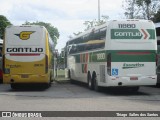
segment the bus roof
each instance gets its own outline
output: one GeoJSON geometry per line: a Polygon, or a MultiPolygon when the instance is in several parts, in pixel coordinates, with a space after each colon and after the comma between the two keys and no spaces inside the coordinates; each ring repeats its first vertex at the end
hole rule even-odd
{"type": "Polygon", "coordinates": [[[70,39],[69,41],[68,39],[68,42],[80,37],[81,37],[87,34],[95,31],[101,28],[103,28],[107,26],[107,23],[106,23],[102,24],[103,25],[93,27],[86,31],[75,37],[70,39]]]}
{"type": "Polygon", "coordinates": [[[19,25],[21,26],[15,25],[10,25],[5,28],[18,27],[36,27],[37,28],[38,27],[46,29],[44,26],[38,25],[19,25]]]}
{"type": "MultiPolygon", "coordinates": [[[[95,31],[99,29],[107,27],[108,25],[109,24],[113,22],[117,22],[118,21],[118,22],[129,21],[138,21],[136,22],[140,21],[147,22],[153,22],[151,20],[147,20],[135,19],[120,19],[122,20],[112,20],[108,21],[105,23],[101,25],[93,27],[86,31],[75,37],[74,37],[67,41],[68,42],[83,36],[87,34],[95,31]]],[[[160,28],[160,24],[159,22],[159,26],[160,28]]]]}

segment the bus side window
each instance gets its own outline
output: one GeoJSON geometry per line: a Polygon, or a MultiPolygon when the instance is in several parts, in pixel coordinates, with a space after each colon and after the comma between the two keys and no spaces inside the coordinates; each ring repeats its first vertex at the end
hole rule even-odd
{"type": "Polygon", "coordinates": [[[70,54],[71,46],[70,44],[68,47],[67,45],[67,53],[70,54]]]}

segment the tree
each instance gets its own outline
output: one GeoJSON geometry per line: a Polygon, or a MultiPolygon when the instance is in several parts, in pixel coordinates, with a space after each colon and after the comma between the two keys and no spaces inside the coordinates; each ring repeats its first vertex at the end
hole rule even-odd
{"type": "Polygon", "coordinates": [[[86,31],[93,27],[101,25],[105,23],[106,23],[106,22],[109,18],[109,16],[102,16],[102,19],[99,21],[95,19],[91,21],[86,21],[83,23],[85,26],[86,27],[85,30],[86,31]]]}
{"type": "Polygon", "coordinates": [[[152,19],[153,15],[157,12],[160,6],[159,1],[160,0],[126,0],[123,2],[123,6],[122,4],[123,8],[127,11],[123,14],[125,14],[126,18],[133,19],[152,19]]]}
{"type": "MultiPolygon", "coordinates": [[[[102,25],[102,24],[106,23],[106,22],[109,18],[109,16],[105,15],[107,16],[102,16],[101,20],[99,21],[95,19],[90,21],[86,21],[82,24],[85,25],[86,28],[83,30],[86,31],[96,26],[102,25]]],[[[77,36],[83,32],[80,31],[76,33],[73,33],[74,36],[77,36]]],[[[71,35],[67,37],[70,39],[71,39],[74,37],[71,35]]]]}
{"type": "Polygon", "coordinates": [[[136,8],[135,9],[136,4],[136,0],[125,0],[125,1],[122,6],[126,11],[124,14],[125,14],[126,18],[130,19],[134,19],[135,18],[135,14],[136,8]]]}
{"type": "Polygon", "coordinates": [[[0,15],[0,38],[3,39],[4,39],[4,35],[5,29],[8,25],[11,25],[10,21],[4,16],[2,15],[0,15]]]}
{"type": "Polygon", "coordinates": [[[51,37],[55,44],[55,47],[57,43],[57,39],[58,39],[60,34],[59,33],[58,29],[50,24],[51,23],[39,22],[38,21],[36,22],[31,23],[27,21],[22,25],[37,25],[44,26],[48,31],[51,37]]]}
{"type": "Polygon", "coordinates": [[[153,22],[158,23],[156,22],[160,22],[160,8],[156,14],[155,14],[153,18],[152,17],[153,22]]]}
{"type": "Polygon", "coordinates": [[[138,6],[140,10],[141,8],[143,16],[144,19],[148,19],[148,21],[151,17],[151,13],[150,15],[151,11],[151,8],[150,10],[151,4],[152,1],[150,0],[136,0],[136,3],[138,6]]]}

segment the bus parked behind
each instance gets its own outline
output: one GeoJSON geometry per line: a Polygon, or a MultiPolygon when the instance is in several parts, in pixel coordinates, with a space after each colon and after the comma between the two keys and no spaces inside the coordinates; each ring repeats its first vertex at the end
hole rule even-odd
{"type": "Polygon", "coordinates": [[[11,84],[11,88],[15,89],[18,85],[23,84],[35,83],[36,84],[41,84],[47,87],[49,87],[52,81],[53,77],[53,60],[54,44],[50,37],[50,36],[46,28],[42,26],[8,26],[6,29],[5,33],[5,37],[3,51],[3,74],[4,72],[3,78],[3,82],[7,84],[11,84]]]}

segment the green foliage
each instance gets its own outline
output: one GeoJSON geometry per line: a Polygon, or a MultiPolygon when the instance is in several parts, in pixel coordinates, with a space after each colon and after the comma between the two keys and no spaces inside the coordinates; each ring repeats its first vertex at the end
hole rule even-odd
{"type": "Polygon", "coordinates": [[[57,63],[60,64],[64,64],[64,57],[59,56],[57,59],[57,63]]]}
{"type": "Polygon", "coordinates": [[[124,13],[127,19],[134,19],[135,18],[135,14],[136,8],[135,7],[136,3],[135,5],[136,1],[137,0],[125,0],[123,3],[122,7],[126,10],[125,13],[124,13]]]}
{"type": "MultiPolygon", "coordinates": [[[[102,16],[101,20],[99,21],[95,19],[90,21],[86,21],[83,23],[85,26],[84,32],[85,31],[86,31],[96,26],[102,25],[102,24],[106,23],[106,22],[109,18],[109,16],[102,16]]],[[[83,32],[78,31],[80,32],[74,33],[73,32],[74,36],[77,36],[83,32]]],[[[74,37],[70,35],[69,38],[70,39],[72,39],[74,37]]]]}
{"type": "Polygon", "coordinates": [[[160,22],[160,8],[157,13],[154,15],[153,19],[152,19],[155,23],[160,22]]]}
{"type": "Polygon", "coordinates": [[[86,28],[85,31],[86,31],[92,28],[93,27],[101,25],[105,23],[106,23],[106,22],[109,17],[107,16],[102,16],[102,19],[99,21],[95,19],[91,21],[86,21],[82,24],[84,24],[86,28]]]}
{"type": "Polygon", "coordinates": [[[152,9],[151,2],[153,1],[149,0],[136,0],[136,4],[138,5],[139,9],[143,10],[142,11],[143,17],[149,19],[151,18],[151,13],[152,9]]]}
{"type": "Polygon", "coordinates": [[[11,24],[7,18],[5,16],[1,15],[0,16],[0,38],[3,39],[4,39],[4,35],[5,29],[8,25],[12,25],[11,24]]]}
{"type": "Polygon", "coordinates": [[[59,33],[58,29],[50,24],[51,23],[39,22],[38,21],[36,22],[31,23],[27,21],[26,20],[25,24],[22,25],[37,25],[44,26],[48,31],[51,37],[54,42],[55,46],[56,46],[57,42],[57,38],[58,39],[60,34],[59,33]]]}
{"type": "Polygon", "coordinates": [[[147,6],[149,6],[151,4],[151,0],[136,0],[137,5],[139,6],[143,6],[145,4],[147,6]]]}
{"type": "Polygon", "coordinates": [[[148,20],[152,19],[153,15],[157,12],[160,6],[160,4],[157,3],[159,3],[158,0],[124,0],[123,5],[122,5],[125,10],[126,10],[125,14],[126,18],[133,19],[150,19],[148,20]]]}

